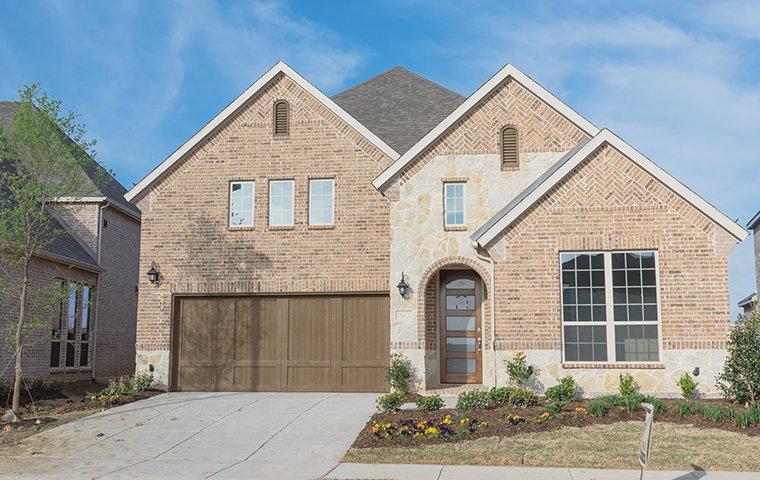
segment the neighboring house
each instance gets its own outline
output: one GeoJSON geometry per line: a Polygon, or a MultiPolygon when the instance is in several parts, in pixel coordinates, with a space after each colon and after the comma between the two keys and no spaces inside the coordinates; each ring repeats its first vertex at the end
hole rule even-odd
{"type": "Polygon", "coordinates": [[[760,211],[747,223],[747,228],[753,231],[754,233],[755,273],[757,285],[757,290],[740,301],[738,305],[742,309],[743,313],[747,313],[753,309],[757,304],[757,293],[760,292],[760,211]]]}
{"type": "Polygon", "coordinates": [[[544,387],[571,373],[588,393],[616,390],[619,373],[631,371],[645,392],[675,392],[678,375],[700,366],[699,384],[709,393],[724,359],[729,320],[727,255],[747,232],[611,132],[599,129],[510,64],[466,98],[398,67],[329,98],[281,61],[126,194],[143,212],[141,272],[157,272],[157,282],[141,274],[137,339],[137,369],[153,370],[167,388],[187,390],[286,390],[381,391],[390,351],[409,357],[425,390],[453,383],[505,384],[504,359],[525,350],[544,387]]]}
{"type": "MultiPolygon", "coordinates": [[[[88,191],[96,192],[94,196],[59,199],[59,214],[54,221],[59,234],[34,261],[31,278],[36,290],[63,283],[70,295],[52,312],[45,309],[44,315],[50,316],[51,329],[35,333],[34,345],[23,352],[23,368],[26,376],[64,381],[109,378],[134,372],[134,348],[136,323],[138,262],[140,235],[140,210],[123,197],[127,190],[111,176],[102,171],[93,159],[91,167],[83,170],[88,191]]],[[[9,324],[14,324],[17,305],[13,298],[0,294],[0,328],[4,331],[9,324]]],[[[11,121],[13,102],[0,102],[0,124],[7,125],[11,121]]],[[[12,352],[9,345],[1,345],[0,350],[0,368],[11,362],[12,352]]],[[[13,378],[13,364],[0,375],[0,380],[7,381],[13,378]]]]}

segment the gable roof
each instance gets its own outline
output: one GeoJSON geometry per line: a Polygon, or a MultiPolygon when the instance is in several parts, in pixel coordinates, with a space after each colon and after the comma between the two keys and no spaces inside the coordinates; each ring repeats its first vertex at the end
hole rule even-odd
{"type": "Polygon", "coordinates": [[[331,99],[399,153],[407,151],[457,107],[465,101],[465,97],[400,66],[396,66],[389,70],[333,96],[331,99]]]}
{"type": "Polygon", "coordinates": [[[448,131],[456,122],[474,108],[507,78],[512,78],[521,85],[570,121],[589,136],[593,136],[598,133],[599,129],[529,77],[512,65],[507,64],[479,88],[460,105],[384,171],[372,182],[376,189],[382,189],[387,185],[426,148],[448,131]]]}
{"type": "Polygon", "coordinates": [[[739,301],[737,305],[741,308],[748,306],[757,301],[757,292],[753,292],[744,298],[739,301]]]}
{"type": "Polygon", "coordinates": [[[760,226],[760,211],[758,211],[758,213],[748,222],[747,227],[747,228],[751,229],[755,229],[756,227],[760,226]]]}
{"type": "Polygon", "coordinates": [[[177,162],[193,148],[214,132],[220,125],[280,74],[284,74],[307,92],[393,160],[400,156],[397,152],[309,82],[285,63],[280,61],[268,71],[183,144],[128,192],[125,196],[128,200],[132,200],[158,180],[177,162]]]}
{"type": "Polygon", "coordinates": [[[471,235],[471,240],[478,245],[483,246],[487,245],[500,233],[516,221],[524,213],[595,151],[604,144],[614,147],[644,170],[661,182],[740,241],[747,237],[748,232],[739,225],[632,147],[608,129],[603,129],[589,141],[577,146],[564,156],[543,175],[526,188],[518,197],[508,204],[480,228],[471,235]]]}
{"type": "Polygon", "coordinates": [[[49,243],[45,245],[41,256],[50,258],[63,263],[67,263],[90,270],[98,271],[102,270],[93,256],[76,237],[74,233],[61,221],[57,218],[53,218],[52,226],[56,230],[57,234],[49,243]]]}
{"type": "MultiPolygon", "coordinates": [[[[90,156],[86,154],[83,169],[84,177],[83,187],[87,195],[99,194],[106,199],[119,206],[134,218],[140,219],[140,210],[125,198],[127,191],[123,185],[90,156]]],[[[6,127],[10,125],[13,117],[13,106],[19,102],[13,101],[0,101],[0,126],[6,127]]]]}

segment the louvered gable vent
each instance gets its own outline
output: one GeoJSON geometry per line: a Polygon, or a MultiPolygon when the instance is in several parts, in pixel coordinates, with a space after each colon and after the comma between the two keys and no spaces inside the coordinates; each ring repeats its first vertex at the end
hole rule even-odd
{"type": "Polygon", "coordinates": [[[502,128],[500,141],[501,147],[502,169],[511,169],[519,167],[518,144],[518,132],[515,126],[507,126],[502,128]]]}
{"type": "Polygon", "coordinates": [[[274,103],[274,135],[287,135],[289,132],[289,105],[285,100],[281,100],[274,103]]]}

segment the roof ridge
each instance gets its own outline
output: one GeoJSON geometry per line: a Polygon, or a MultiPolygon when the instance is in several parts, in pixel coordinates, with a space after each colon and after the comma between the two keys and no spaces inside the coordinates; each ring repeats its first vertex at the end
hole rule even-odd
{"type": "Polygon", "coordinates": [[[450,89],[434,81],[412,71],[401,65],[395,65],[389,69],[373,76],[332,96],[333,99],[345,93],[350,92],[371,82],[387,75],[396,70],[401,70],[412,75],[413,76],[439,89],[455,95],[463,99],[467,98],[461,94],[450,89]]]}

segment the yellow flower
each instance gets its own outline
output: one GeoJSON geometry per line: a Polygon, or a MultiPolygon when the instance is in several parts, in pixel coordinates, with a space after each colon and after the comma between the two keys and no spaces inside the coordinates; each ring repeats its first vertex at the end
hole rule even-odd
{"type": "Polygon", "coordinates": [[[419,421],[417,425],[417,427],[421,429],[425,428],[426,425],[424,421],[419,421]]]}
{"type": "Polygon", "coordinates": [[[445,425],[450,425],[452,422],[451,415],[446,415],[443,420],[442,423],[445,425]]]}
{"type": "Polygon", "coordinates": [[[575,412],[580,415],[586,415],[588,414],[588,410],[586,407],[582,406],[577,406],[579,407],[575,407],[575,412]]]}
{"type": "Polygon", "coordinates": [[[433,436],[438,435],[439,431],[440,430],[436,427],[432,426],[426,429],[425,432],[426,435],[431,435],[433,436]]]}
{"type": "Polygon", "coordinates": [[[462,418],[459,420],[460,425],[464,425],[469,422],[469,419],[466,417],[462,418]]]}

